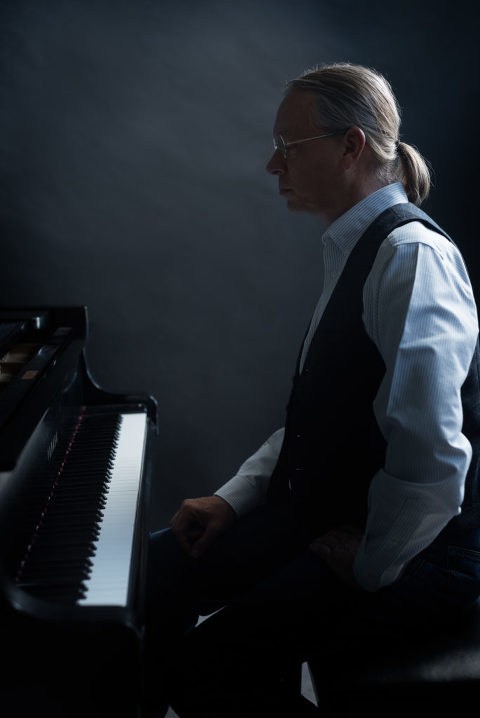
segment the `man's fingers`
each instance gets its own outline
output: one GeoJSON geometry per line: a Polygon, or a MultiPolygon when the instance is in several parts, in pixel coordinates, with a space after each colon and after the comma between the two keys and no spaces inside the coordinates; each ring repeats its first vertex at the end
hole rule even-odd
{"type": "Polygon", "coordinates": [[[172,527],[175,533],[176,532],[187,534],[191,532],[197,533],[202,530],[198,512],[188,505],[182,505],[182,506],[172,519],[172,527]]]}
{"type": "Polygon", "coordinates": [[[355,579],[353,568],[355,558],[361,538],[361,534],[357,530],[345,527],[331,528],[331,530],[313,540],[310,545],[310,549],[322,559],[326,565],[338,578],[352,587],[358,589],[358,585],[355,579]]]}
{"type": "Polygon", "coordinates": [[[172,518],[171,524],[172,530],[183,550],[191,555],[192,547],[202,534],[203,529],[196,516],[196,512],[192,511],[190,507],[186,507],[182,506],[172,518]]]}
{"type": "Polygon", "coordinates": [[[190,555],[193,556],[195,552],[196,546],[199,541],[203,535],[203,530],[199,528],[195,529],[189,529],[181,531],[177,530],[174,526],[172,529],[175,536],[177,540],[185,552],[190,555]]]}
{"type": "Polygon", "coordinates": [[[315,539],[311,544],[316,548],[322,545],[328,547],[331,551],[340,553],[343,552],[351,552],[352,550],[357,548],[361,540],[361,535],[357,530],[352,527],[342,527],[344,526],[332,529],[325,534],[315,539]]]}
{"type": "Polygon", "coordinates": [[[201,536],[191,547],[189,554],[194,558],[198,558],[210,545],[214,540],[218,533],[218,531],[212,527],[207,527],[207,529],[203,532],[201,536]]]}
{"type": "Polygon", "coordinates": [[[185,552],[189,554],[191,550],[191,543],[184,534],[173,529],[173,532],[177,541],[181,547],[185,552]]]}
{"type": "Polygon", "coordinates": [[[309,546],[314,550],[314,552],[317,554],[327,562],[327,564],[332,554],[331,548],[327,544],[315,542],[309,546]]]}
{"type": "Polygon", "coordinates": [[[313,541],[311,545],[318,551],[326,550],[330,553],[333,551],[345,550],[345,546],[341,540],[335,536],[330,534],[318,538],[313,541]]]}

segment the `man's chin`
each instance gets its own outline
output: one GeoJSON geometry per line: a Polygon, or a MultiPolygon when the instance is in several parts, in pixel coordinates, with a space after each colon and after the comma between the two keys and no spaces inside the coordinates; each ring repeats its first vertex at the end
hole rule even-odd
{"type": "Polygon", "coordinates": [[[295,212],[305,211],[305,207],[299,202],[292,197],[292,198],[287,197],[286,200],[287,207],[290,211],[295,212]]]}
{"type": "Polygon", "coordinates": [[[287,209],[292,212],[296,212],[311,213],[315,214],[315,210],[307,205],[293,198],[287,200],[287,209]]]}

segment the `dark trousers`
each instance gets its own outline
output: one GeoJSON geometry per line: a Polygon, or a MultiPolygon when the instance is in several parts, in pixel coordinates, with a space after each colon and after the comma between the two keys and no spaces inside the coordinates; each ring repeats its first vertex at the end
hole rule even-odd
{"type": "Polygon", "coordinates": [[[374,593],[353,589],[340,582],[308,548],[311,539],[287,507],[274,507],[265,505],[241,518],[198,560],[185,555],[169,529],[151,535],[148,638],[147,645],[148,692],[159,703],[171,704],[181,718],[259,718],[315,715],[317,710],[294,690],[290,678],[303,662],[314,657],[329,662],[343,653],[355,651],[360,662],[375,645],[375,640],[383,641],[387,635],[391,651],[397,640],[421,640],[421,635],[456,617],[462,608],[458,590],[452,591],[452,572],[448,568],[428,562],[421,556],[413,560],[402,577],[393,584],[374,593]],[[199,615],[206,615],[218,611],[193,629],[199,615]]]}

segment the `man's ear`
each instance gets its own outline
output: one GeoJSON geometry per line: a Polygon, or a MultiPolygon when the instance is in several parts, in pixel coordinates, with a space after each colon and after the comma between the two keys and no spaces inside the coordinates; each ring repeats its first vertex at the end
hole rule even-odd
{"type": "Polygon", "coordinates": [[[364,131],[360,128],[356,126],[351,126],[345,133],[343,139],[344,152],[343,157],[343,163],[345,168],[347,169],[357,163],[363,152],[366,144],[366,139],[364,131]]]}

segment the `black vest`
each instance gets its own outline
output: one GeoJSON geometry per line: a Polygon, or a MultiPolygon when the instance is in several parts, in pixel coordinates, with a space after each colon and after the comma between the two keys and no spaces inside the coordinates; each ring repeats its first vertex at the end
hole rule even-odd
{"type": "MultiPolygon", "coordinates": [[[[390,207],[374,220],[352,250],[311,342],[301,375],[299,371],[300,351],[287,410],[284,442],[269,484],[268,500],[273,503],[291,502],[314,537],[333,527],[348,523],[363,529],[367,516],[368,487],[374,475],[384,464],[386,444],[375,419],[372,405],[385,372],[385,365],[378,350],[365,331],[362,317],[363,305],[363,288],[381,243],[395,228],[412,221],[418,221],[452,241],[435,222],[413,204],[405,203],[390,207]]],[[[466,490],[461,514],[450,521],[439,537],[455,535],[456,542],[463,546],[480,547],[480,354],[478,341],[467,378],[462,388],[462,400],[464,413],[463,432],[472,444],[473,456],[466,482],[466,490]]]]}

